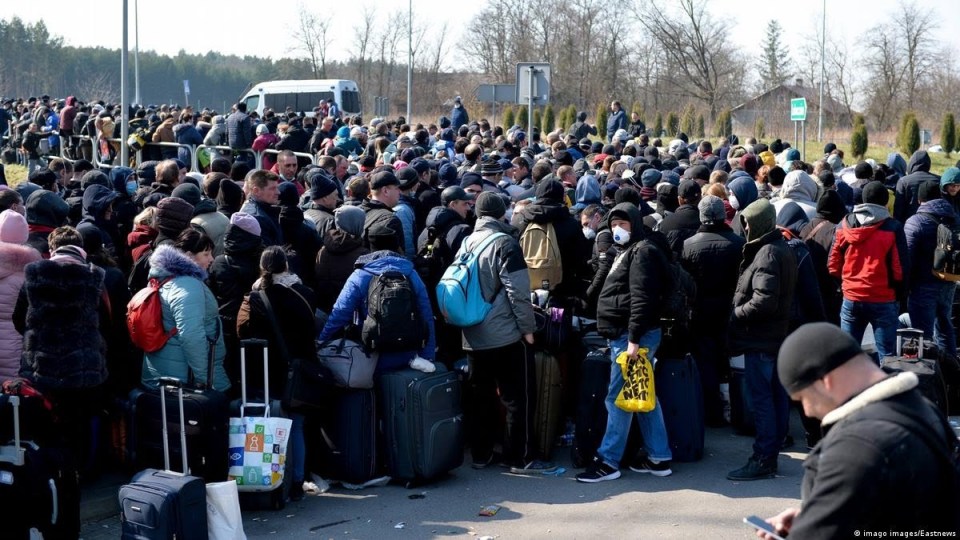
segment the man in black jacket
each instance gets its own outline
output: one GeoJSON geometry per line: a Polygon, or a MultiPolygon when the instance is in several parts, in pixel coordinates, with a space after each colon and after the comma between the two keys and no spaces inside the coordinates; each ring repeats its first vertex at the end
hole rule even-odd
{"type": "Polygon", "coordinates": [[[671,248],[678,257],[682,254],[684,241],[696,234],[701,224],[699,211],[697,206],[701,197],[701,188],[695,179],[687,179],[680,183],[678,190],[679,207],[672,214],[665,216],[659,224],[657,230],[665,235],[671,248]]]}
{"type": "Polygon", "coordinates": [[[901,223],[905,223],[907,219],[915,213],[919,207],[918,193],[920,185],[925,181],[932,180],[939,182],[940,176],[930,173],[931,161],[929,155],[926,150],[917,150],[911,157],[908,163],[906,175],[898,181],[896,186],[893,217],[901,223]]]}
{"type": "Polygon", "coordinates": [[[363,201],[360,206],[366,214],[363,230],[364,245],[370,248],[369,237],[369,231],[376,225],[382,223],[395,232],[400,246],[404,245],[404,236],[402,223],[398,216],[393,212],[393,208],[398,204],[401,196],[400,187],[400,182],[392,171],[384,169],[371,175],[370,179],[371,197],[363,201]]]}
{"type": "Polygon", "coordinates": [[[794,291],[797,281],[797,261],[776,225],[776,212],[772,204],[765,199],[758,199],[743,210],[740,215],[747,237],[741,270],[733,300],[734,307],[730,327],[730,341],[731,355],[745,355],[745,377],[749,394],[753,404],[757,431],[752,455],[745,466],[728,474],[727,478],[734,481],[754,480],[774,477],[777,471],[777,460],[781,444],[786,437],[789,420],[789,399],[777,378],[776,355],[780,345],[788,333],[794,291]]]}
{"type": "Polygon", "coordinates": [[[881,531],[892,536],[908,531],[924,530],[954,533],[960,529],[960,482],[953,456],[957,446],[957,438],[941,414],[917,389],[918,379],[914,373],[888,374],[879,368],[850,335],[830,323],[811,323],[801,327],[785,340],[779,351],[778,374],[791,397],[801,402],[807,415],[821,419],[827,433],[804,461],[805,473],[801,489],[802,509],[791,508],[767,520],[779,535],[794,538],[850,538],[861,535],[861,531],[881,531]]]}
{"type": "MultiPolygon", "coordinates": [[[[614,403],[624,384],[621,368],[614,359],[625,350],[630,356],[636,356],[641,348],[646,349],[648,358],[652,363],[661,339],[660,322],[664,291],[670,281],[668,249],[662,235],[655,232],[645,233],[639,209],[633,203],[620,203],[610,212],[609,221],[614,241],[623,248],[612,264],[604,284],[597,307],[597,324],[599,334],[609,339],[611,360],[611,382],[606,400],[608,416],[604,435],[595,459],[576,479],[581,482],[594,483],[620,478],[619,465],[623,457],[634,414],[621,410],[614,403]]],[[[637,418],[643,437],[646,455],[630,464],[630,470],[662,477],[672,474],[670,463],[672,456],[661,409],[658,404],[651,412],[637,414],[637,418]]]]}
{"type": "Polygon", "coordinates": [[[228,143],[231,148],[239,150],[251,148],[253,140],[253,127],[249,116],[247,113],[247,106],[245,102],[236,103],[236,111],[228,116],[226,120],[228,143]]]}
{"type": "Polygon", "coordinates": [[[259,222],[261,230],[261,237],[265,247],[275,245],[283,245],[284,241],[279,222],[280,209],[277,205],[279,198],[279,177],[274,173],[260,169],[256,169],[247,174],[244,184],[244,189],[247,199],[239,211],[254,217],[259,222]]]}
{"type": "Polygon", "coordinates": [[[690,333],[692,350],[700,373],[706,425],[719,426],[725,424],[719,384],[721,375],[728,371],[729,359],[727,344],[727,331],[745,240],[734,232],[725,222],[725,212],[722,200],[714,195],[706,195],[698,205],[701,225],[696,234],[684,241],[681,264],[691,275],[698,286],[691,319],[690,333]]]}

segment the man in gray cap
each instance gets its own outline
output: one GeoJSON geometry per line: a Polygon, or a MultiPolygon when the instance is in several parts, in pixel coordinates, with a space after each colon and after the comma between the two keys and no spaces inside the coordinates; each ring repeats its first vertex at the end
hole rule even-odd
{"type": "Polygon", "coordinates": [[[493,305],[483,322],[463,329],[463,346],[472,360],[472,373],[467,390],[470,395],[465,401],[465,419],[472,427],[468,433],[474,469],[482,469],[499,460],[493,450],[494,442],[502,437],[502,429],[496,420],[496,412],[488,407],[498,388],[507,413],[507,429],[502,460],[516,474],[537,473],[553,470],[555,466],[536,460],[538,451],[532,432],[535,389],[532,345],[535,322],[529,295],[530,288],[527,268],[519,243],[514,237],[515,230],[503,221],[506,210],[504,199],[496,194],[484,191],[477,199],[476,210],[478,217],[475,232],[463,242],[463,250],[470,253],[482,243],[488,243],[478,255],[481,294],[493,305]]]}
{"type": "MultiPolygon", "coordinates": [[[[917,375],[903,372],[891,375],[881,370],[850,335],[830,323],[811,323],[798,328],[780,346],[777,369],[779,377],[791,398],[801,402],[807,415],[821,419],[826,435],[804,461],[805,473],[801,488],[802,509],[791,508],[767,520],[779,535],[794,538],[851,538],[877,531],[894,536],[898,533],[921,530],[953,533],[960,529],[960,494],[957,464],[958,439],[936,407],[919,393],[917,375]]],[[[773,538],[759,531],[760,538],[773,538]]]]}

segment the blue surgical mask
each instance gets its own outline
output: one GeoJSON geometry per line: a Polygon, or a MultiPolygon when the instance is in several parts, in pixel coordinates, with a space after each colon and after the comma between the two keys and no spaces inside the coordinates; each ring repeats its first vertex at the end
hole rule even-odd
{"type": "Polygon", "coordinates": [[[125,186],[126,192],[128,196],[132,196],[137,192],[138,185],[136,181],[127,181],[125,186]]]}

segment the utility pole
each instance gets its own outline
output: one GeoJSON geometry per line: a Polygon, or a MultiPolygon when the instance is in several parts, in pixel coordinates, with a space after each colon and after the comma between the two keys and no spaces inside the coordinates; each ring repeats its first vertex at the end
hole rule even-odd
{"type": "Polygon", "coordinates": [[[134,57],[135,83],[134,102],[138,105],[142,105],[140,90],[139,69],[139,31],[138,4],[138,0],[134,0],[134,18],[135,34],[134,57]]]}
{"type": "Polygon", "coordinates": [[[821,56],[821,71],[818,106],[818,130],[817,135],[818,141],[822,142],[823,138],[822,128],[823,126],[823,100],[824,96],[825,62],[826,34],[826,0],[823,0],[822,31],[821,56]]]}
{"type": "Polygon", "coordinates": [[[122,31],[121,78],[120,118],[121,130],[120,159],[120,165],[125,167],[129,165],[128,147],[126,143],[128,137],[129,125],[129,107],[127,78],[128,72],[128,0],[122,0],[122,20],[123,18],[122,31]]]}
{"type": "Polygon", "coordinates": [[[407,94],[406,117],[407,124],[412,124],[412,64],[413,60],[412,53],[412,0],[409,0],[408,9],[408,57],[407,80],[407,94]]]}

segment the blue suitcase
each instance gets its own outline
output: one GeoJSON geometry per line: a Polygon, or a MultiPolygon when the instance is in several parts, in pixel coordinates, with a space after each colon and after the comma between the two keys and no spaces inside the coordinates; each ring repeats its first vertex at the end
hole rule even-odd
{"type": "Polygon", "coordinates": [[[658,359],[655,366],[655,391],[662,411],[674,461],[685,462],[697,461],[703,458],[705,428],[703,399],[699,374],[695,360],[687,353],[682,359],[666,358],[658,359]]]}
{"type": "Polygon", "coordinates": [[[167,540],[173,538],[180,540],[205,540],[208,536],[206,513],[206,487],[203,479],[186,473],[188,469],[182,383],[174,378],[161,378],[159,382],[162,414],[163,443],[165,470],[147,469],[135,475],[130,483],[121,487],[118,496],[121,509],[122,540],[167,540]],[[180,418],[180,431],[183,474],[170,470],[170,454],[168,440],[165,398],[166,386],[177,388],[180,418]]]}

